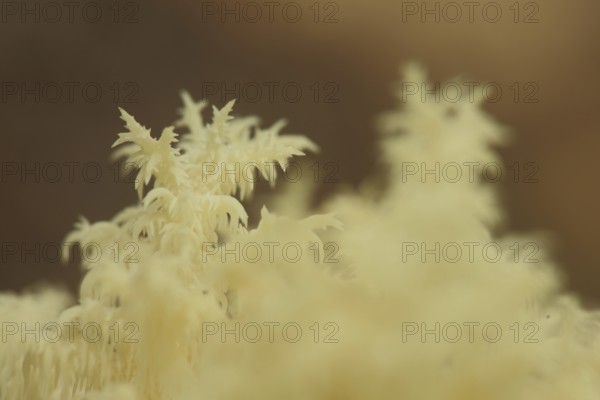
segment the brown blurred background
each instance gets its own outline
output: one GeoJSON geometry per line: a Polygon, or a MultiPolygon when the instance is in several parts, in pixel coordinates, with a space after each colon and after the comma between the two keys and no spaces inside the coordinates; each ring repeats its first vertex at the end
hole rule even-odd
{"type": "MultiPolygon", "coordinates": [[[[91,221],[104,220],[137,199],[131,184],[115,172],[108,158],[110,146],[123,127],[116,106],[123,107],[156,133],[174,121],[180,104],[178,91],[186,87],[195,98],[206,97],[219,107],[233,97],[241,97],[235,109],[236,115],[257,114],[267,126],[283,116],[289,120],[287,132],[305,133],[321,145],[322,151],[315,159],[322,164],[333,161],[340,166],[335,178],[356,185],[373,171],[376,157],[374,117],[395,105],[390,83],[397,81],[399,66],[410,60],[420,60],[438,82],[463,74],[471,79],[497,82],[504,91],[499,101],[484,106],[498,120],[518,133],[512,146],[500,151],[506,164],[534,162],[539,166],[538,183],[505,181],[501,185],[512,228],[519,231],[549,230],[557,237],[556,257],[566,272],[569,287],[591,304],[600,299],[597,231],[600,223],[597,156],[600,144],[597,94],[600,88],[598,42],[600,38],[600,3],[593,0],[496,1],[492,6],[473,5],[473,15],[462,2],[440,2],[437,17],[435,2],[365,1],[352,0],[279,2],[191,1],[84,1],[69,9],[60,3],[28,1],[24,2],[0,1],[0,119],[2,123],[0,200],[3,252],[0,268],[0,290],[20,290],[38,281],[60,282],[75,292],[82,274],[74,263],[66,266],[38,254],[8,255],[10,243],[31,248],[61,241],[81,213],[91,221]],[[38,162],[40,175],[19,176],[23,168],[35,169],[38,162]],[[62,177],[53,183],[56,172],[52,163],[62,165],[62,177]],[[294,102],[294,89],[299,87],[303,94],[294,102]],[[73,178],[63,163],[73,163],[73,178]],[[460,6],[463,17],[457,17],[455,4],[460,6]],[[420,15],[424,6],[435,13],[420,15]],[[98,165],[102,175],[94,182],[98,165]],[[516,99],[514,87],[515,82],[520,91],[516,99]]],[[[323,193],[336,189],[336,184],[323,183],[323,193]]]]}

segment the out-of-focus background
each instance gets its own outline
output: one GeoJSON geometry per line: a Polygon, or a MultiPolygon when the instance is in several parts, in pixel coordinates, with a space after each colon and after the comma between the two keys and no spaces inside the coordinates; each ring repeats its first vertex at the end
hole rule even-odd
{"type": "MultiPolygon", "coordinates": [[[[2,257],[0,267],[0,290],[21,290],[39,280],[63,284],[75,292],[82,275],[75,262],[65,266],[55,259],[55,243],[60,243],[81,213],[91,221],[107,219],[137,199],[132,185],[108,158],[111,145],[123,127],[116,107],[123,107],[156,134],[176,119],[180,90],[186,88],[196,98],[205,97],[218,106],[237,96],[236,115],[257,114],[266,126],[284,116],[289,122],[286,132],[304,133],[321,145],[321,153],[314,157],[323,176],[335,162],[335,180],[356,185],[373,172],[377,154],[374,118],[395,105],[390,84],[399,80],[399,66],[411,60],[420,60],[434,81],[444,81],[462,75],[472,80],[491,82],[503,91],[500,97],[489,96],[484,107],[498,120],[516,132],[512,146],[501,150],[503,160],[521,173],[499,183],[510,219],[509,226],[518,231],[554,232],[556,257],[565,272],[568,286],[590,304],[600,299],[600,259],[597,242],[600,223],[597,155],[600,145],[598,106],[600,55],[598,51],[600,2],[592,0],[564,0],[472,2],[320,0],[276,1],[269,2],[121,0],[68,2],[29,1],[0,1],[0,120],[2,125],[0,191],[2,257]],[[535,180],[526,179],[533,170],[535,180]]],[[[336,190],[340,184],[319,178],[322,194],[336,190]]]]}

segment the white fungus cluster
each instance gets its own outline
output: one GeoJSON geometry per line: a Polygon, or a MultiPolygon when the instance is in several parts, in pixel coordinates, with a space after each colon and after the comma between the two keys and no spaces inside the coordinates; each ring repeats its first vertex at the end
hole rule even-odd
{"type": "MultiPolygon", "coordinates": [[[[504,143],[506,132],[480,109],[480,102],[424,102],[418,97],[404,97],[398,109],[380,119],[382,160],[389,172],[385,188],[368,181],[358,193],[341,193],[326,203],[321,214],[311,215],[305,204],[311,188],[298,183],[276,200],[275,214],[263,208],[259,222],[251,229],[242,201],[254,190],[255,175],[274,183],[278,164],[284,170],[290,158],[317,147],[303,136],[279,135],[282,123],[260,130],[257,118],[230,118],[233,102],[213,111],[212,121],[206,124],[200,115],[205,105],[184,94],[180,120],[157,138],[122,110],[127,132],[119,134],[117,155],[139,166],[136,188],[141,201],[107,221],[89,224],[84,218],[65,241],[100,246],[102,257],[83,264],[87,270],[75,306],[65,294],[52,289],[24,296],[0,294],[2,337],[0,344],[0,400],[59,400],[82,399],[166,400],[201,399],[371,399],[468,400],[597,399],[600,393],[600,353],[598,313],[584,311],[572,296],[563,293],[558,273],[537,238],[495,234],[503,219],[493,185],[476,173],[462,179],[435,179],[444,166],[502,164],[491,146],[504,143]],[[535,258],[524,256],[530,243],[538,243],[535,258]],[[175,128],[185,131],[180,142],[175,128]],[[422,175],[414,166],[431,171],[422,175]]],[[[406,70],[405,81],[426,81],[421,69],[411,64],[406,70]]]]}

